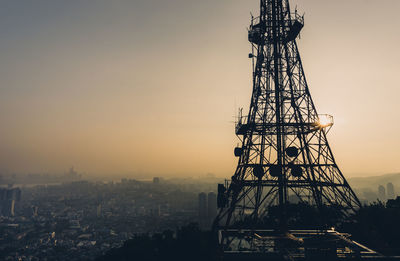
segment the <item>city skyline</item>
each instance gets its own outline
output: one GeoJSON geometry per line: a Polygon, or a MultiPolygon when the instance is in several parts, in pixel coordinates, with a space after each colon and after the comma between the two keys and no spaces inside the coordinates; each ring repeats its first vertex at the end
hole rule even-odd
{"type": "MultiPolygon", "coordinates": [[[[150,175],[185,176],[214,173],[218,176],[231,177],[236,163],[232,150],[238,141],[234,134],[233,118],[239,107],[247,108],[251,90],[251,63],[246,57],[249,50],[246,28],[249,24],[249,9],[257,14],[258,1],[175,1],[90,2],[71,1],[55,3],[50,1],[20,2],[6,1],[1,12],[0,32],[2,36],[0,71],[0,120],[0,172],[62,172],[71,165],[90,175],[112,173],[146,173],[150,175]]],[[[394,0],[376,1],[357,0],[350,3],[343,0],[335,2],[309,0],[301,2],[299,13],[305,13],[305,26],[298,41],[311,93],[319,113],[333,114],[335,122],[328,138],[339,166],[346,177],[375,175],[400,172],[396,162],[400,141],[397,137],[400,127],[395,112],[400,109],[397,99],[399,92],[395,78],[400,54],[396,51],[400,21],[396,16],[400,3],[394,0]]]]}

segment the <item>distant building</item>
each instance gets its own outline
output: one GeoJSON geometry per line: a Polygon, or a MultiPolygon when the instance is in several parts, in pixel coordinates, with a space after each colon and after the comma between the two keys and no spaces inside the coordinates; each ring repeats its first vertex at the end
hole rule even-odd
{"type": "Polygon", "coordinates": [[[161,180],[160,177],[153,177],[153,184],[159,184],[161,180]]]}
{"type": "Polygon", "coordinates": [[[9,216],[15,216],[15,201],[16,200],[12,199],[9,206],[8,211],[9,209],[9,216]]]}
{"type": "Polygon", "coordinates": [[[79,220],[75,219],[74,220],[70,220],[69,222],[70,226],[68,227],[71,229],[79,229],[81,228],[79,220]]]}
{"type": "Polygon", "coordinates": [[[385,187],[381,185],[379,185],[378,190],[378,199],[381,200],[385,201],[386,199],[386,194],[385,187]]]}
{"type": "Polygon", "coordinates": [[[21,200],[21,190],[18,188],[0,188],[0,214],[4,216],[14,216],[15,214],[15,204],[16,202],[21,200]]]}
{"type": "Polygon", "coordinates": [[[394,187],[393,183],[389,182],[386,187],[387,187],[387,199],[394,199],[395,197],[394,187]]]}
{"type": "Polygon", "coordinates": [[[9,199],[11,200],[2,200],[0,204],[0,214],[4,216],[14,216],[15,214],[15,200],[13,199],[9,199]]]}
{"type": "Polygon", "coordinates": [[[69,182],[73,181],[77,181],[81,179],[82,177],[82,175],[75,171],[73,167],[72,166],[69,170],[69,172],[65,173],[63,177],[63,180],[69,182]]]}
{"type": "Polygon", "coordinates": [[[97,213],[97,217],[101,217],[102,209],[102,205],[100,204],[98,205],[96,211],[97,209],[96,213],[97,211],[96,215],[97,213]]]}
{"type": "Polygon", "coordinates": [[[209,192],[208,195],[208,216],[209,226],[211,227],[214,220],[217,215],[217,195],[213,192],[209,192]]]}
{"type": "Polygon", "coordinates": [[[203,192],[204,193],[199,193],[198,198],[198,217],[200,229],[207,230],[211,229],[212,224],[214,220],[217,215],[217,197],[216,193],[212,192],[210,192],[207,194],[203,192]]]}
{"type": "Polygon", "coordinates": [[[205,229],[207,226],[208,220],[207,216],[208,217],[207,198],[207,194],[203,192],[198,195],[198,215],[200,228],[205,229]]]}
{"type": "Polygon", "coordinates": [[[33,206],[32,209],[32,215],[33,217],[37,217],[38,215],[38,206],[33,206]]]}

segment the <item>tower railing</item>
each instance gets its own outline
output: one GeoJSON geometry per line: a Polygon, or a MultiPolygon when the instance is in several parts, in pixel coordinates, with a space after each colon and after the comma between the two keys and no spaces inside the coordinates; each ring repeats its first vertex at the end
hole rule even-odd
{"type": "MultiPolygon", "coordinates": [[[[283,31],[284,33],[280,40],[283,42],[287,42],[292,41],[300,34],[300,32],[304,25],[304,16],[300,16],[297,12],[291,14],[288,18],[283,20],[283,23],[278,23],[279,27],[283,27],[283,31]]],[[[273,27],[264,23],[263,26],[260,22],[260,17],[253,18],[249,29],[248,30],[248,40],[254,44],[271,43],[273,39],[267,34],[263,34],[273,27]],[[261,27],[264,26],[264,28],[261,27]]]]}

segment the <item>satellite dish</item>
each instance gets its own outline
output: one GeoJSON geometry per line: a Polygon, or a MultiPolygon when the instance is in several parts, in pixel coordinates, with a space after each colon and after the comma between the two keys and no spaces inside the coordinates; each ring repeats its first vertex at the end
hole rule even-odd
{"type": "Polygon", "coordinates": [[[298,154],[298,148],[297,148],[293,146],[291,147],[286,148],[286,154],[290,157],[296,157],[298,154]]]}
{"type": "Polygon", "coordinates": [[[236,147],[234,150],[234,154],[236,157],[240,157],[242,155],[243,151],[243,149],[239,147],[236,147]]]}
{"type": "Polygon", "coordinates": [[[275,165],[271,165],[269,169],[270,175],[273,177],[279,177],[281,175],[282,171],[282,170],[281,166],[275,165]]]}
{"type": "Polygon", "coordinates": [[[292,167],[291,168],[291,175],[295,177],[299,177],[298,178],[303,176],[303,171],[302,167],[301,167],[297,165],[296,165],[292,167]]]}
{"type": "Polygon", "coordinates": [[[260,179],[264,176],[264,170],[262,166],[263,165],[257,165],[253,168],[253,172],[254,176],[255,176],[260,179]]]}

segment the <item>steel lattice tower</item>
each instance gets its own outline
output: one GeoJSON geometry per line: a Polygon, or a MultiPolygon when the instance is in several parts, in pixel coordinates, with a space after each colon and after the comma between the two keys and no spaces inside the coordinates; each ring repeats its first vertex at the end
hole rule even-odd
{"type": "Polygon", "coordinates": [[[284,220],[284,209],[290,197],[295,197],[298,201],[314,205],[320,209],[324,206],[334,206],[341,209],[345,212],[354,210],[360,207],[360,202],[337,166],[327,139],[327,132],[334,123],[330,115],[318,115],[310,94],[296,41],[304,22],[302,17],[296,13],[290,13],[289,0],[260,0],[260,16],[252,19],[248,34],[252,47],[252,52],[249,56],[253,62],[253,87],[249,113],[245,116],[240,112],[236,128],[236,133],[241,141],[241,147],[235,148],[235,154],[238,158],[238,164],[231,181],[219,186],[218,202],[220,209],[213,226],[221,228],[234,227],[246,220],[261,220],[268,212],[269,207],[274,205],[282,207],[282,220],[284,220]]]}

